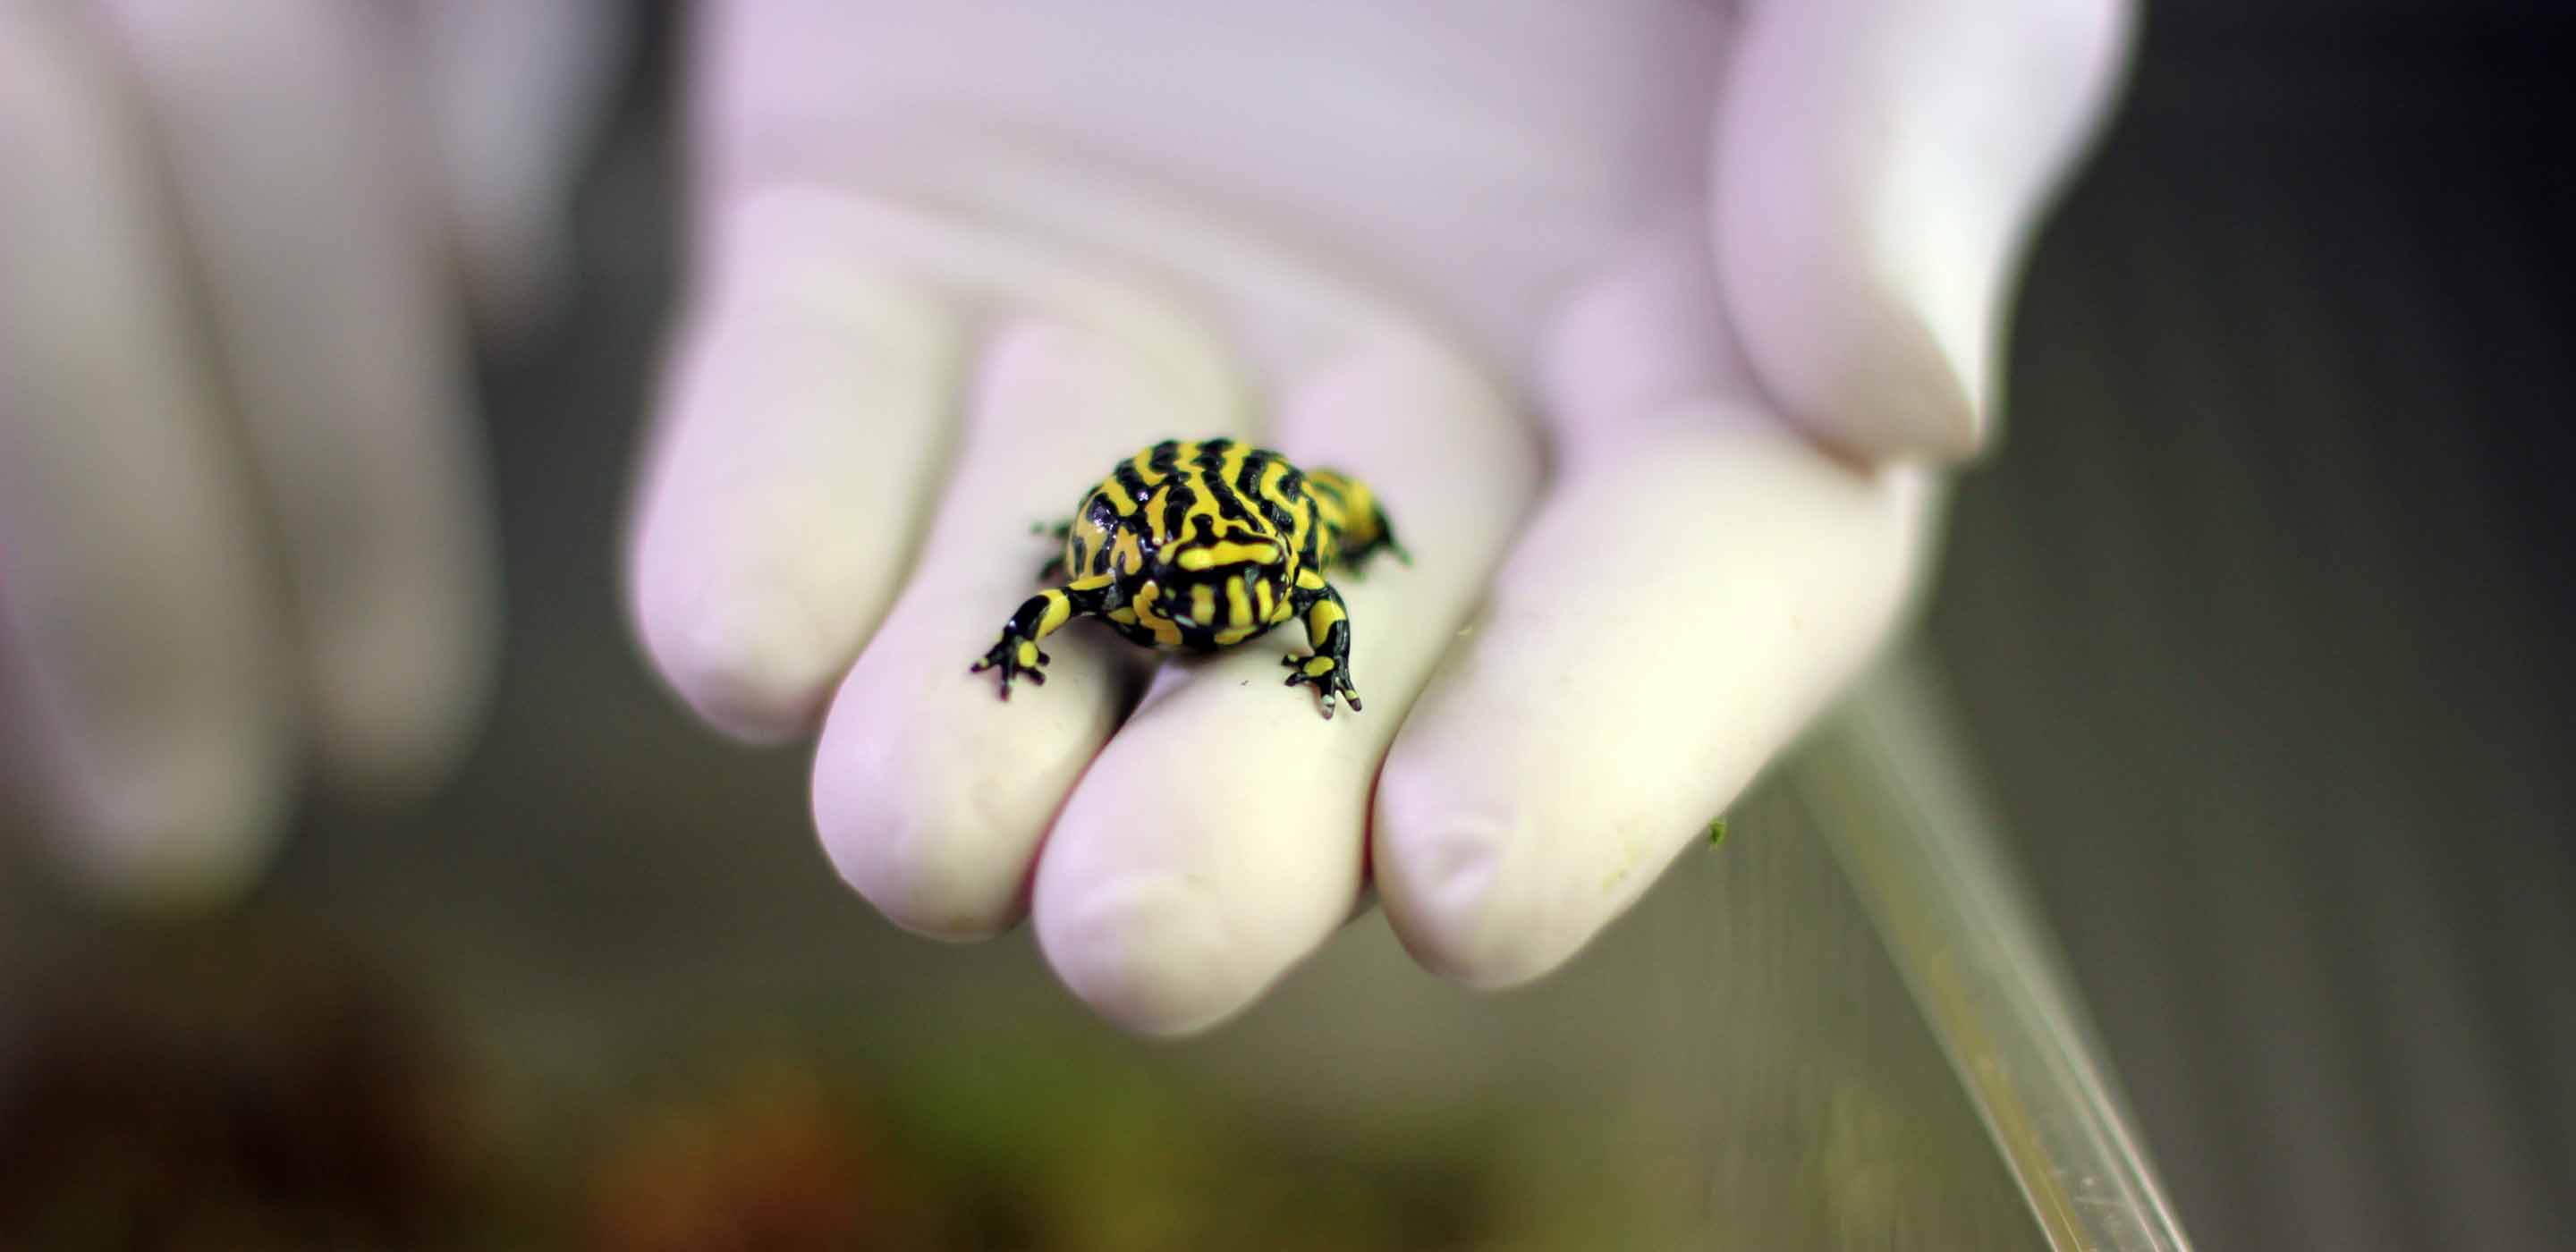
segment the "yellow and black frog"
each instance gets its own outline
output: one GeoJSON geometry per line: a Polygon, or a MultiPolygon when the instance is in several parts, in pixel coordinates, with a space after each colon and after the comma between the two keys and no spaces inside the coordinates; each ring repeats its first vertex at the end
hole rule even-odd
{"type": "Polygon", "coordinates": [[[1410,563],[1375,496],[1363,483],[1330,469],[1302,470],[1275,452],[1218,438],[1166,441],[1134,454],[1086,494],[1073,520],[1056,527],[1065,547],[1039,577],[1066,581],[1025,601],[972,672],[997,669],[1004,700],[1016,676],[1042,686],[1048,657],[1037,643],[1078,616],[1099,617],[1132,642],[1153,648],[1211,651],[1241,643],[1293,618],[1303,618],[1312,654],[1286,656],[1287,684],[1313,686],[1329,719],[1340,696],[1357,712],[1363,707],[1350,675],[1350,625],[1344,603],[1325,573],[1385,550],[1410,563]]]}

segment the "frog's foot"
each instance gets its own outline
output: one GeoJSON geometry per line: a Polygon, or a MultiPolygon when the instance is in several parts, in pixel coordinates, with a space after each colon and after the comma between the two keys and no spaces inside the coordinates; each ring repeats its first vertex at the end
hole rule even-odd
{"type": "Polygon", "coordinates": [[[970,673],[979,673],[989,669],[999,670],[1001,699],[1008,701],[1014,678],[1024,678],[1032,685],[1043,686],[1046,678],[1042,667],[1051,661],[1051,657],[1039,649],[1036,642],[1008,629],[996,644],[979,660],[970,667],[970,673]]]}
{"type": "Polygon", "coordinates": [[[1283,656],[1282,663],[1296,671],[1286,677],[1285,686],[1305,685],[1312,687],[1320,697],[1322,717],[1329,719],[1334,715],[1337,697],[1346,697],[1352,712],[1363,711],[1362,702],[1348,674],[1347,666],[1326,655],[1291,655],[1283,656]]]}

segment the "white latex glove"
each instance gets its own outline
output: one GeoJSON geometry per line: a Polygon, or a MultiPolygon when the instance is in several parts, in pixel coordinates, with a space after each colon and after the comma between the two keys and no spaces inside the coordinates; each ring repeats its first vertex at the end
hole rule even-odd
{"type": "Polygon", "coordinates": [[[540,313],[558,280],[553,253],[575,140],[603,95],[619,9],[611,0],[422,0],[363,6],[336,0],[0,0],[0,639],[7,715],[75,868],[112,895],[220,899],[249,880],[272,847],[305,762],[360,791],[418,787],[456,757],[484,699],[496,601],[481,463],[469,405],[466,298],[504,330],[540,313]]]}
{"type": "Polygon", "coordinates": [[[1988,433],[2003,305],[2031,219],[2106,103],[2130,33],[2120,0],[1776,0],[1743,11],[1669,0],[1037,5],[745,0],[707,5],[697,50],[696,278],[640,496],[630,579],[641,633],[665,677],[711,723],[755,741],[821,731],[813,795],[824,846],[847,879],[898,924],[943,938],[991,935],[1032,910],[1044,953],[1074,992],[1131,1029],[1188,1032],[1242,1009],[1349,918],[1371,880],[1401,938],[1427,967],[1484,987],[1527,979],[1559,965],[1639,894],[1858,668],[1894,625],[1928,555],[1937,463],[1973,452],[1988,433]],[[1141,679],[1143,652],[1088,624],[1052,637],[1048,685],[997,701],[993,676],[967,674],[1053,547],[1031,524],[1059,519],[1113,461],[1158,438],[1223,433],[1358,474],[1377,489],[1414,558],[1344,582],[1365,713],[1327,721],[1277,673],[1295,628],[1141,679]]]}

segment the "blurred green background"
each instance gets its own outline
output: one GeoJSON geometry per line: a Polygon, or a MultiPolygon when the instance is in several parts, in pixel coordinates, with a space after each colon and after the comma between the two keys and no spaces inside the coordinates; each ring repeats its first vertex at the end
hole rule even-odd
{"type": "MultiPolygon", "coordinates": [[[[1371,919],[1272,1001],[1203,1046],[1142,1046],[1091,1023],[1050,985],[1026,936],[964,949],[900,937],[842,888],[808,835],[802,754],[735,750],[690,725],[647,681],[609,584],[629,453],[673,279],[667,49],[657,40],[585,191],[581,306],[546,341],[491,364],[487,381],[513,612],[500,705],[465,776],[415,810],[310,810],[280,870],[241,915],[167,929],[115,924],[58,893],[22,839],[0,839],[0,1224],[0,1238],[117,1247],[118,1213],[151,1179],[186,1175],[201,1197],[152,1219],[212,1246],[254,1246],[294,1231],[421,1246],[865,1246],[1197,1247],[1222,1229],[1274,1247],[1663,1246],[1728,1148],[1717,1067],[1783,1063],[1726,1013],[1749,904],[1727,873],[1797,825],[1749,805],[1725,850],[1689,857],[1643,912],[1548,987],[1492,1002],[1412,974],[1371,919]],[[281,1219],[262,1200],[319,1189],[340,1197],[281,1219]],[[690,1239],[718,1214],[770,1242],[690,1239]]],[[[2576,935],[2568,595],[2572,173],[2563,5],[2176,2],[2154,6],[2130,106],[2038,249],[2019,313],[2004,452],[1965,480],[1928,635],[1967,709],[1971,740],[2183,1219],[2205,1247],[2536,1248],[2576,1242],[2576,935]]],[[[1906,1104],[1938,1077],[1890,1071],[1887,1089],[1808,1111],[1821,1141],[1844,1119],[1891,1118],[1943,1145],[1976,1132],[1956,1100],[1906,1104]]],[[[1919,1176],[1869,1185],[2010,1207],[2000,1174],[1927,1151],[1919,1176]]],[[[1894,994],[1881,966],[1788,966],[1856,1002],[1894,994]]],[[[1909,1022],[1852,1022],[1899,1059],[1909,1022]]]]}

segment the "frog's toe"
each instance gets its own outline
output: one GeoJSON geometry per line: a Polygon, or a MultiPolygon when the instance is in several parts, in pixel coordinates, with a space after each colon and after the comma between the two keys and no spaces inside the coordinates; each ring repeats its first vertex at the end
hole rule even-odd
{"type": "Polygon", "coordinates": [[[1294,668],[1296,672],[1288,674],[1283,685],[1312,687],[1319,699],[1321,715],[1328,719],[1334,715],[1337,700],[1347,698],[1350,708],[1355,712],[1361,711],[1362,704],[1345,668],[1328,657],[1317,655],[1293,655],[1283,658],[1283,664],[1294,668]]]}
{"type": "Polygon", "coordinates": [[[970,667],[970,674],[993,670],[999,671],[999,697],[1005,701],[1009,699],[1012,682],[1016,679],[1024,679],[1034,686],[1044,686],[1046,677],[1041,667],[1051,661],[1050,656],[1037,648],[1033,641],[1007,634],[970,667]]]}

